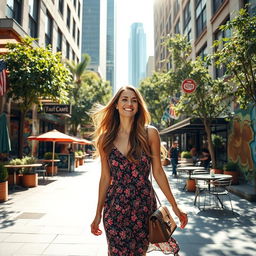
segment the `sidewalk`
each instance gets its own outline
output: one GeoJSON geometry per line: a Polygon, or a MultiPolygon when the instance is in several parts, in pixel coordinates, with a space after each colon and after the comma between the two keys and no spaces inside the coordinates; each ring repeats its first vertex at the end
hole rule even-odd
{"type": "MultiPolygon", "coordinates": [[[[97,202],[98,182],[100,171],[99,162],[88,160],[84,166],[80,167],[73,173],[63,173],[55,177],[50,177],[46,183],[24,191],[17,191],[11,194],[7,202],[0,204],[0,256],[30,256],[34,255],[63,256],[73,255],[88,256],[107,256],[107,247],[104,235],[97,237],[90,234],[90,224],[94,216],[97,202]]],[[[248,256],[256,255],[255,243],[256,235],[256,203],[249,202],[234,195],[232,197],[235,216],[228,211],[200,211],[193,205],[194,193],[182,191],[184,180],[173,180],[170,172],[166,172],[176,198],[179,204],[189,214],[189,223],[186,229],[182,230],[178,228],[175,232],[175,236],[181,247],[180,256],[227,256],[231,255],[248,256]]],[[[151,252],[148,256],[159,256],[164,254],[157,252],[151,252]]],[[[156,189],[164,204],[163,193],[156,189]]]]}

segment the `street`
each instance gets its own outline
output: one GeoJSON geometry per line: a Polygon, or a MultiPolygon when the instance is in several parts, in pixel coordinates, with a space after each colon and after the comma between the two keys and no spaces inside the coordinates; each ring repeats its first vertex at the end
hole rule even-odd
{"type": "MultiPolygon", "coordinates": [[[[38,255],[59,256],[77,255],[84,256],[107,256],[107,246],[104,232],[99,238],[90,234],[90,224],[93,219],[97,202],[98,186],[100,171],[100,165],[98,160],[86,160],[85,165],[79,167],[72,174],[63,172],[54,177],[49,177],[46,181],[40,180],[38,187],[10,192],[8,201],[0,205],[0,256],[38,255]]],[[[179,242],[181,248],[180,256],[227,256],[231,255],[248,256],[256,255],[255,243],[256,235],[256,203],[252,203],[231,194],[235,215],[227,210],[214,210],[200,211],[193,205],[194,193],[182,190],[184,179],[173,179],[170,171],[165,171],[171,184],[173,192],[180,207],[188,213],[189,223],[183,231],[178,227],[174,234],[175,239],[179,242]]],[[[155,188],[162,202],[167,203],[157,187],[155,188]]],[[[159,252],[150,252],[149,256],[164,255],[159,252]]]]}

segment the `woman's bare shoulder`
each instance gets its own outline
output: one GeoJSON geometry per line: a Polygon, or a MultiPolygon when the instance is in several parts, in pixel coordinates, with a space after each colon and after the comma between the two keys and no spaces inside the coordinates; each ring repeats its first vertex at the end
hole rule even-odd
{"type": "Polygon", "coordinates": [[[155,138],[158,137],[159,137],[159,133],[157,128],[151,125],[148,125],[147,127],[148,131],[148,135],[150,140],[155,138]]]}

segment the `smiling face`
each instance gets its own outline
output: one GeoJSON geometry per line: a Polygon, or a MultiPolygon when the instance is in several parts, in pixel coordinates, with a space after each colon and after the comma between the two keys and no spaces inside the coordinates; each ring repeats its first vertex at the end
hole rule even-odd
{"type": "Polygon", "coordinates": [[[128,117],[134,117],[135,115],[138,111],[138,100],[134,91],[127,89],[125,89],[120,95],[120,96],[116,105],[116,109],[119,111],[119,115],[121,116],[128,117]]]}

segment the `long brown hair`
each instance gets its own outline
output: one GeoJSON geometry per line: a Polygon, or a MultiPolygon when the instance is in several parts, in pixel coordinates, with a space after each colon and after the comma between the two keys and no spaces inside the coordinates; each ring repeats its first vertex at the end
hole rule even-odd
{"type": "Polygon", "coordinates": [[[143,152],[150,156],[150,149],[148,144],[147,133],[145,127],[149,124],[151,119],[144,100],[140,93],[137,89],[130,85],[121,87],[107,105],[99,109],[95,110],[92,116],[95,128],[94,134],[95,144],[98,151],[103,151],[108,155],[113,147],[113,143],[117,135],[120,122],[119,113],[117,109],[116,110],[116,105],[122,92],[125,90],[131,90],[135,93],[138,103],[138,111],[134,118],[133,126],[131,130],[129,138],[129,142],[131,147],[126,157],[131,161],[136,161],[136,159],[139,159],[143,152]]]}

